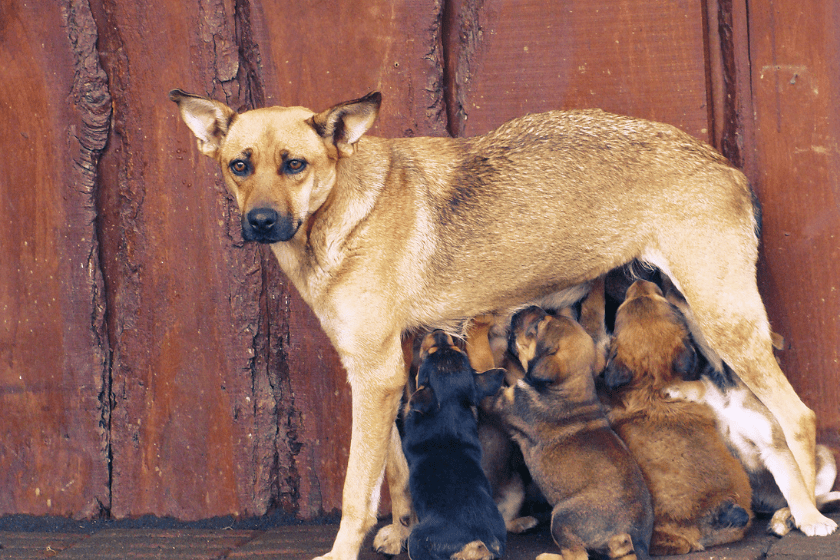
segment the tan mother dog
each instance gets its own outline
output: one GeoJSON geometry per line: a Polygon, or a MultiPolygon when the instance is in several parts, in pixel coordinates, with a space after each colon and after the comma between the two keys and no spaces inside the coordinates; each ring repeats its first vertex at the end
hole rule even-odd
{"type": "MultiPolygon", "coordinates": [[[[757,207],[746,177],[710,147],[670,126],[589,110],[538,114],[516,119],[485,135],[466,139],[440,138],[383,139],[364,135],[377,117],[382,97],[378,92],[316,113],[301,107],[271,107],[238,114],[222,103],[175,90],[170,93],[203,153],[217,161],[242,214],[243,239],[270,244],[282,269],[317,316],[340,356],[352,387],[352,433],[340,528],[328,559],[355,559],[364,536],[375,523],[379,490],[406,373],[400,341],[401,333],[424,326],[458,332],[470,318],[488,312],[503,313],[554,294],[553,303],[580,299],[592,279],[635,259],[650,263],[669,276],[687,299],[709,343],[776,416],[814,497],[815,415],[800,401],[773,358],[767,315],[756,286],[757,207]]],[[[405,515],[402,497],[394,504],[395,516],[405,515]]]]}

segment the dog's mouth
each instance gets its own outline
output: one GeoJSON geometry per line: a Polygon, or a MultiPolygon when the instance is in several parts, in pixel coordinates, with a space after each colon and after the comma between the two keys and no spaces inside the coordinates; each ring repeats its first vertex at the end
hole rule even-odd
{"type": "Polygon", "coordinates": [[[241,220],[243,240],[267,244],[287,241],[294,237],[302,222],[291,215],[283,215],[270,208],[255,208],[248,212],[241,220]]]}

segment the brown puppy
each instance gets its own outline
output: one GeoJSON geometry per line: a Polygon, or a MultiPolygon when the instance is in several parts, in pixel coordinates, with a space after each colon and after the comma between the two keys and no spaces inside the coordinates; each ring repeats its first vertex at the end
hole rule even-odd
{"type": "MultiPolygon", "coordinates": [[[[501,315],[552,295],[553,309],[579,300],[592,281],[615,267],[637,260],[652,264],[671,277],[688,300],[710,344],[778,418],[813,500],[815,427],[814,414],[799,400],[773,357],[766,313],[756,286],[758,208],[746,177],[710,147],[671,126],[591,110],[545,113],[518,118],[481,137],[383,139],[365,135],[378,115],[382,96],[377,92],[317,113],[301,107],[273,107],[237,113],[223,103],[174,89],[170,94],[203,153],[215,160],[241,212],[243,239],[269,244],[285,274],[319,319],[344,364],[352,390],[352,431],[340,529],[328,558],[355,560],[365,534],[376,522],[380,483],[386,458],[400,454],[391,433],[407,374],[400,343],[403,332],[435,327],[458,333],[472,317],[491,312],[501,315]]],[[[387,545],[396,554],[408,531],[397,522],[387,545]]],[[[410,513],[407,499],[391,501],[396,520],[410,513]]],[[[392,489],[391,496],[406,496],[404,489],[392,489]]]]}
{"type": "MultiPolygon", "coordinates": [[[[596,395],[594,373],[599,355],[592,339],[578,323],[564,316],[552,317],[537,307],[529,307],[513,317],[510,346],[527,372],[524,378],[498,395],[493,404],[521,448],[531,475],[553,508],[551,526],[552,535],[561,552],[563,560],[587,559],[589,550],[612,558],[647,559],[653,521],[653,513],[650,496],[639,468],[622,442],[610,428],[602,406],[596,395]]],[[[562,558],[547,553],[540,558],[562,558]]]]}
{"type": "Polygon", "coordinates": [[[641,280],[632,285],[616,314],[614,336],[604,377],[609,393],[612,426],[629,448],[643,472],[652,496],[655,520],[650,550],[652,554],[683,554],[710,546],[740,539],[751,519],[750,506],[751,495],[749,480],[740,463],[730,454],[716,427],[714,414],[708,407],[687,401],[669,401],[661,395],[662,390],[697,369],[697,356],[687,326],[678,310],[667,302],[656,284],[641,280]]]}

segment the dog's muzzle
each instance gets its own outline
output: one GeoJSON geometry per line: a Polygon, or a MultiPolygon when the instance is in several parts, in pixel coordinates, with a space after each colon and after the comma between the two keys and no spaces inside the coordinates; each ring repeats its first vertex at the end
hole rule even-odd
{"type": "Polygon", "coordinates": [[[271,208],[255,208],[248,212],[242,219],[242,231],[243,239],[247,241],[254,241],[262,243],[271,243],[287,241],[293,237],[300,226],[300,222],[291,216],[283,216],[271,208]]]}

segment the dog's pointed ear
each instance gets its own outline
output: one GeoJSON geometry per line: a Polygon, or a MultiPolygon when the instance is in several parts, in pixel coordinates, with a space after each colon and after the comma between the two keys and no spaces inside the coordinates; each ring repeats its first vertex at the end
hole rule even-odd
{"type": "Polygon", "coordinates": [[[433,390],[428,386],[421,386],[412,394],[409,400],[409,410],[425,414],[432,410],[437,405],[437,401],[433,390]]]}
{"type": "Polygon", "coordinates": [[[179,89],[175,89],[169,92],[169,98],[178,105],[182,119],[196,137],[199,151],[208,156],[215,159],[222,145],[232,123],[237,115],[235,111],[223,103],[210,99],[187,93],[179,89]]]}
{"type": "Polygon", "coordinates": [[[486,397],[494,396],[503,385],[507,372],[504,368],[494,368],[481,373],[476,373],[475,379],[477,398],[479,402],[486,397]]]}
{"type": "Polygon", "coordinates": [[[613,354],[611,354],[608,359],[604,372],[604,381],[608,390],[612,391],[628,384],[632,379],[632,372],[624,363],[613,354]]]}
{"type": "Polygon", "coordinates": [[[307,122],[311,125],[318,135],[335,146],[340,157],[348,157],[354,153],[356,143],[372,126],[378,114],[382,97],[380,92],[372,92],[362,98],[342,103],[311,117],[307,122]]]}

